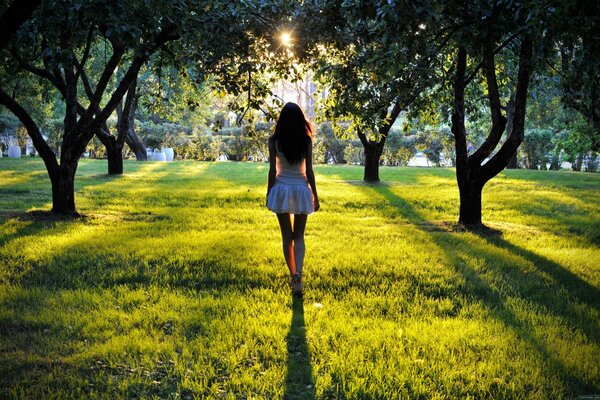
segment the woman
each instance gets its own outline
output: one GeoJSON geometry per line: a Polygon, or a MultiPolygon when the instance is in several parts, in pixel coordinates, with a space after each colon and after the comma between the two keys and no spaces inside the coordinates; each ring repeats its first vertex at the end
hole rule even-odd
{"type": "Polygon", "coordinates": [[[290,272],[292,290],[295,295],[302,296],[302,274],[305,249],[304,234],[308,214],[320,209],[312,164],[312,126],[306,119],[300,107],[294,103],[286,103],[281,112],[274,133],[270,138],[268,143],[270,167],[268,176],[267,207],[277,215],[281,231],[284,257],[290,272]]]}

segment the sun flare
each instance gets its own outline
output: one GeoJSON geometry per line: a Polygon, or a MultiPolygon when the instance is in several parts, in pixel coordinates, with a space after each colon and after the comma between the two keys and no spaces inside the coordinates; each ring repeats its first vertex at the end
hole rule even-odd
{"type": "Polygon", "coordinates": [[[287,47],[289,47],[290,46],[292,42],[292,38],[290,33],[288,32],[283,32],[280,36],[281,44],[287,47]]]}

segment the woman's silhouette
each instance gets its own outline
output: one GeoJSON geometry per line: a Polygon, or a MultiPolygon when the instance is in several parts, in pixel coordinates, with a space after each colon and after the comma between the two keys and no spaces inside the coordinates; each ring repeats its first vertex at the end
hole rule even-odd
{"type": "Polygon", "coordinates": [[[312,126],[306,119],[300,107],[294,103],[287,103],[283,108],[278,119],[274,133],[269,140],[269,156],[270,166],[268,178],[267,201],[267,207],[277,214],[282,236],[284,258],[290,271],[292,291],[296,295],[302,295],[302,274],[305,251],[304,233],[308,214],[316,211],[320,208],[312,165],[312,126]]]}

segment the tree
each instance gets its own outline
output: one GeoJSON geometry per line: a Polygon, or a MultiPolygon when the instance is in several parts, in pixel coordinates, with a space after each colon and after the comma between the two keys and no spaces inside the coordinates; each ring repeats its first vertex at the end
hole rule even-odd
{"type": "MultiPolygon", "coordinates": [[[[250,3],[181,1],[175,2],[164,0],[141,1],[135,0],[108,3],[99,0],[82,3],[68,0],[49,0],[41,5],[26,24],[20,30],[12,45],[10,56],[5,56],[0,75],[2,86],[0,90],[0,103],[16,115],[26,128],[35,146],[45,163],[52,184],[53,212],[75,216],[74,180],[78,162],[91,138],[96,135],[129,91],[123,110],[130,110],[135,96],[130,90],[141,68],[153,53],[170,42],[174,44],[170,50],[184,58],[193,59],[206,71],[222,69],[224,60],[231,60],[236,52],[250,48],[260,30],[269,25],[261,15],[262,9],[269,9],[274,14],[280,11],[272,3],[265,1],[256,6],[250,3]],[[39,126],[21,104],[5,91],[4,81],[9,80],[17,65],[21,68],[41,77],[52,83],[62,95],[65,103],[64,130],[59,161],[42,136],[39,126]],[[90,57],[91,46],[97,41],[103,41],[110,46],[108,58],[92,90],[83,97],[79,94],[80,84],[86,86],[84,76],[90,57]],[[109,88],[117,67],[123,72],[111,93],[109,88]],[[237,23],[231,24],[232,16],[237,16],[237,23]],[[222,38],[215,42],[214,37],[222,38]]],[[[131,118],[122,118],[123,124],[128,124],[131,118]]]]}
{"type": "Polygon", "coordinates": [[[553,132],[547,129],[527,129],[525,132],[522,150],[525,156],[525,167],[529,169],[539,169],[543,170],[547,169],[548,155],[552,149],[553,145],[552,140],[553,132]]]}
{"type": "MultiPolygon", "coordinates": [[[[74,180],[78,162],[88,142],[115,109],[131,85],[140,68],[146,61],[148,56],[165,43],[176,38],[177,34],[174,24],[164,22],[156,12],[145,9],[140,2],[121,2],[116,5],[109,5],[102,2],[91,2],[84,4],[67,1],[56,1],[42,4],[18,34],[19,49],[15,42],[12,46],[12,57],[24,69],[46,79],[56,87],[64,97],[65,105],[64,131],[59,162],[40,132],[40,128],[27,111],[4,90],[0,88],[0,102],[15,114],[26,128],[37,150],[44,161],[52,184],[53,212],[71,215],[76,214],[74,194],[74,180]],[[78,92],[78,87],[88,60],[92,43],[100,35],[112,44],[112,53],[104,68],[86,108],[83,108],[78,92]],[[101,102],[116,67],[125,60],[126,53],[131,57],[126,72],[107,102],[101,107],[101,102]],[[24,46],[28,50],[29,61],[19,53],[24,46]]],[[[166,4],[160,4],[165,12],[173,9],[166,4]]]]}
{"type": "MultiPolygon", "coordinates": [[[[472,26],[478,21],[483,21],[483,26],[475,27],[477,34],[467,31],[458,43],[458,49],[456,53],[456,71],[453,85],[454,93],[454,102],[452,118],[452,132],[455,138],[456,158],[456,173],[460,196],[459,222],[466,225],[481,225],[481,194],[485,184],[503,170],[523,140],[524,132],[527,95],[532,61],[532,39],[524,26],[519,24],[506,24],[510,15],[515,15],[516,10],[510,8],[502,9],[496,5],[469,12],[465,9],[460,10],[462,15],[470,19],[472,26]],[[490,111],[491,127],[488,136],[478,149],[469,155],[465,125],[465,88],[478,71],[480,67],[483,72],[490,111]],[[502,113],[496,70],[495,54],[518,36],[522,37],[519,48],[517,82],[515,94],[512,129],[507,138],[498,151],[492,155],[500,141],[505,130],[507,119],[502,113]],[[466,75],[468,51],[475,57],[479,55],[481,61],[470,75],[466,75]],[[515,28],[512,32],[502,29],[511,26],[515,28]]],[[[520,9],[518,15],[528,11],[520,9]]]]}
{"type": "Polygon", "coordinates": [[[344,1],[334,2],[319,10],[304,10],[305,20],[300,23],[318,34],[310,36],[308,47],[311,51],[303,50],[311,56],[317,55],[316,61],[311,64],[316,76],[327,89],[327,99],[324,103],[324,115],[326,119],[351,121],[350,131],[357,133],[364,150],[364,181],[379,182],[379,166],[386,141],[391,128],[402,111],[408,109],[426,89],[434,85],[436,77],[434,65],[438,62],[439,52],[446,44],[457,27],[437,29],[437,15],[427,8],[429,2],[410,2],[344,1]]]}
{"type": "Polygon", "coordinates": [[[559,48],[559,57],[555,65],[549,64],[558,73],[561,79],[563,94],[562,98],[565,105],[581,113],[593,128],[590,138],[593,151],[600,151],[600,7],[600,3],[580,0],[569,2],[557,2],[554,17],[550,20],[551,24],[550,28],[554,41],[551,43],[559,48]]]}
{"type": "MultiPolygon", "coordinates": [[[[136,134],[134,121],[139,97],[137,91],[139,70],[134,77],[124,99],[119,100],[115,111],[117,115],[116,136],[113,136],[106,120],[96,132],[96,136],[104,146],[108,164],[108,174],[123,174],[123,147],[126,142],[135,154],[137,160],[147,160],[145,147],[136,134]]],[[[106,48],[106,42],[102,40],[93,44],[90,53],[90,64],[89,73],[82,69],[81,82],[88,101],[92,101],[94,90],[92,75],[97,81],[101,76],[106,62],[102,62],[101,47],[106,48]]],[[[120,82],[123,76],[117,69],[115,82],[120,82]]],[[[107,91],[111,91],[116,88],[109,84],[107,91]]],[[[97,115],[102,111],[98,107],[95,114],[97,115]]],[[[79,106],[80,115],[83,111],[83,107],[79,106]]]]}

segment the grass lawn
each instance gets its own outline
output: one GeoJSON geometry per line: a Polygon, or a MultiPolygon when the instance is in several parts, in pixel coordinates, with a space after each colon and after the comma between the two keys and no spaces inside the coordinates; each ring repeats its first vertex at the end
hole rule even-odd
{"type": "Polygon", "coordinates": [[[175,162],[126,162],[124,177],[108,177],[105,161],[82,160],[76,181],[76,203],[84,219],[60,220],[38,211],[50,209],[50,184],[40,159],[0,160],[0,398],[109,398],[230,399],[247,398],[324,399],[565,399],[600,395],[600,174],[561,172],[509,171],[492,180],[483,191],[483,221],[497,232],[465,232],[456,224],[459,198],[453,169],[381,168],[382,185],[362,184],[362,168],[350,166],[316,166],[316,175],[323,210],[308,218],[305,271],[306,293],[303,300],[291,299],[276,218],[265,208],[266,164],[175,162]]]}

